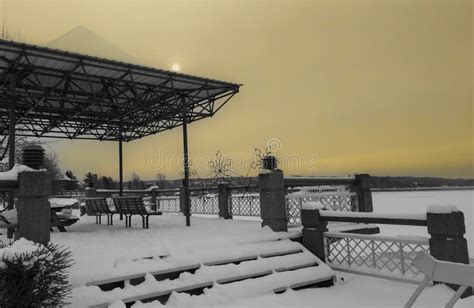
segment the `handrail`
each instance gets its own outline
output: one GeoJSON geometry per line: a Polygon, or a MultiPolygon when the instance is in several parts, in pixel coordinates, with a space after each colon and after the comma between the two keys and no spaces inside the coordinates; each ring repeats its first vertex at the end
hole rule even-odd
{"type": "Polygon", "coordinates": [[[320,219],[324,221],[343,222],[365,223],[388,224],[400,225],[423,226],[427,226],[427,222],[426,218],[422,219],[413,215],[412,218],[408,216],[404,217],[380,217],[384,214],[364,213],[351,213],[323,211],[319,211],[320,215],[320,219]]]}
{"type": "Polygon", "coordinates": [[[318,177],[320,178],[314,177],[284,177],[284,183],[286,187],[311,186],[335,185],[352,185],[357,183],[356,177],[330,177],[324,178],[318,177]]]}
{"type": "Polygon", "coordinates": [[[339,238],[364,239],[369,240],[381,240],[390,241],[409,244],[414,244],[429,245],[429,237],[424,237],[396,236],[377,235],[359,234],[354,233],[336,232],[324,232],[324,237],[339,238]]]}
{"type": "Polygon", "coordinates": [[[324,191],[322,192],[295,192],[287,194],[286,197],[301,197],[308,196],[306,197],[317,196],[357,196],[357,193],[348,191],[324,191]]]}

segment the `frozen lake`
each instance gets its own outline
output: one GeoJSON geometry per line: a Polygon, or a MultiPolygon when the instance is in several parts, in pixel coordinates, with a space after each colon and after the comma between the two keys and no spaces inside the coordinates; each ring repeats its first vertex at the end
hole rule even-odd
{"type": "MultiPolygon", "coordinates": [[[[397,212],[404,212],[415,213],[426,212],[428,205],[445,204],[451,204],[456,205],[458,209],[464,213],[466,229],[465,239],[467,239],[470,256],[474,257],[474,190],[455,190],[450,191],[429,191],[375,192],[373,194],[374,212],[384,213],[397,212]]],[[[429,236],[425,227],[394,226],[390,225],[380,225],[381,233],[389,235],[410,235],[429,236]]]]}

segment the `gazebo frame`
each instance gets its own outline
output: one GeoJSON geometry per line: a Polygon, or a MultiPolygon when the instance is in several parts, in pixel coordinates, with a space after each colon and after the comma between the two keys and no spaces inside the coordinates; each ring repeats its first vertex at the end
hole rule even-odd
{"type": "Polygon", "coordinates": [[[120,194],[123,190],[123,141],[128,142],[181,126],[183,127],[184,175],[183,183],[186,201],[186,225],[190,226],[189,169],[187,125],[192,122],[212,116],[230,100],[238,92],[241,85],[237,84],[189,75],[84,55],[6,40],[0,40],[0,135],[8,139],[9,165],[11,169],[15,162],[15,136],[95,140],[104,141],[117,141],[119,145],[119,172],[120,194]]]}

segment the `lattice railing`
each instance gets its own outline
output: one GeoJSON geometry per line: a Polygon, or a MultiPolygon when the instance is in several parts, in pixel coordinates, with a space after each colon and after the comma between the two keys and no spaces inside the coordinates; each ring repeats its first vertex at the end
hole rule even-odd
{"type": "MultiPolygon", "coordinates": [[[[337,211],[357,211],[357,194],[348,192],[326,192],[322,193],[300,194],[286,195],[287,216],[289,224],[301,224],[300,212],[302,205],[307,202],[318,201],[322,203],[328,210],[337,211]]],[[[229,199],[230,211],[234,216],[260,216],[260,198],[258,193],[250,193],[246,194],[232,194],[229,199]]],[[[218,214],[219,210],[218,205],[218,196],[213,194],[199,196],[191,196],[191,213],[200,214],[218,214]]],[[[179,196],[171,196],[169,197],[157,197],[157,204],[158,208],[168,211],[180,212],[179,200],[179,196]]]]}
{"type": "Polygon", "coordinates": [[[317,201],[321,202],[326,209],[332,211],[338,211],[357,212],[358,210],[357,194],[350,192],[324,192],[322,193],[300,194],[291,194],[286,196],[287,215],[289,224],[301,224],[301,206],[307,202],[312,202],[317,201]]]}
{"type": "Polygon", "coordinates": [[[180,212],[180,201],[179,196],[164,196],[162,197],[157,197],[156,200],[157,209],[159,209],[170,212],[176,212],[176,213],[180,212]]]}
{"type": "Polygon", "coordinates": [[[191,213],[198,214],[218,214],[219,211],[218,206],[218,196],[216,195],[203,195],[201,196],[193,196],[190,198],[191,204],[191,213]]]}
{"type": "Polygon", "coordinates": [[[412,238],[394,237],[374,235],[350,234],[346,233],[324,232],[326,254],[326,263],[333,268],[339,270],[354,271],[358,272],[375,273],[382,276],[397,277],[410,280],[417,280],[421,277],[419,271],[411,264],[418,252],[423,251],[429,253],[429,244],[427,238],[412,238]]]}
{"type": "Polygon", "coordinates": [[[231,211],[232,215],[237,216],[260,216],[260,198],[259,194],[251,193],[247,194],[232,195],[230,198],[230,203],[231,211]]]}

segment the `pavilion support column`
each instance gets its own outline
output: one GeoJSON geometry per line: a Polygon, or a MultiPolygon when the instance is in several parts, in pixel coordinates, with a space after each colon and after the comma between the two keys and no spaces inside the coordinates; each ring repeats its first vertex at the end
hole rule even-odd
{"type": "MultiPolygon", "coordinates": [[[[120,121],[119,128],[119,196],[123,196],[123,149],[122,130],[122,124],[120,121]]],[[[121,213],[119,216],[120,220],[123,220],[123,216],[121,213]]]]}
{"type": "Polygon", "coordinates": [[[190,205],[189,182],[189,171],[188,148],[187,125],[187,116],[186,103],[184,98],[182,99],[183,109],[183,143],[184,155],[183,159],[184,175],[183,183],[184,195],[185,210],[186,222],[186,226],[190,226],[190,205]]]}
{"type": "MultiPolygon", "coordinates": [[[[16,94],[16,74],[12,73],[10,76],[10,95],[9,118],[9,137],[8,141],[9,155],[9,169],[13,168],[15,164],[15,157],[16,125],[16,103],[17,99],[16,94]]],[[[15,191],[10,191],[8,195],[8,209],[13,209],[14,207],[15,191]]],[[[14,235],[14,228],[8,228],[7,233],[7,238],[12,239],[14,235]]]]}

